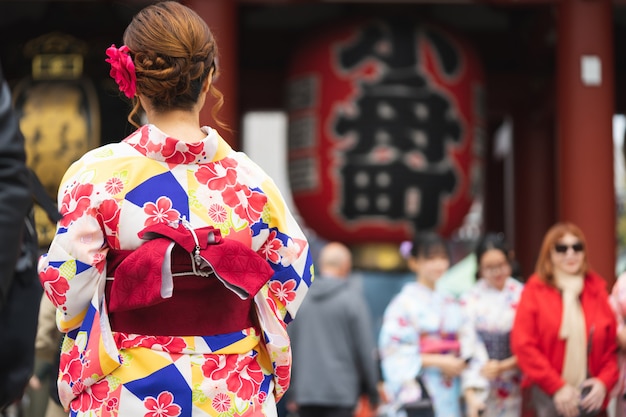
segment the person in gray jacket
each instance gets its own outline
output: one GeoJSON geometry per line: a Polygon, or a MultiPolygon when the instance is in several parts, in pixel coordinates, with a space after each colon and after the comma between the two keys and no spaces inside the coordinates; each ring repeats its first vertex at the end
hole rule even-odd
{"type": "Polygon", "coordinates": [[[369,310],[361,290],[350,282],[349,278],[352,272],[352,257],[349,249],[341,243],[331,241],[321,249],[316,267],[319,273],[309,291],[309,295],[303,302],[295,320],[288,327],[292,345],[293,361],[291,385],[287,393],[287,407],[290,412],[297,412],[300,417],[352,417],[361,395],[368,395],[371,408],[377,408],[379,399],[377,390],[378,370],[375,352],[375,343],[369,310]]]}

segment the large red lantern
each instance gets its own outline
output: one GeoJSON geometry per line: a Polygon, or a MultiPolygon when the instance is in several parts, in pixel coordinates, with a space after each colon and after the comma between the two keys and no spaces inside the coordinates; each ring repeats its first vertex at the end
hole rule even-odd
{"type": "Polygon", "coordinates": [[[435,230],[447,237],[460,226],[477,194],[480,183],[480,148],[483,131],[483,82],[481,66],[473,50],[464,42],[447,31],[423,23],[374,19],[340,26],[316,34],[313,39],[302,44],[293,58],[289,72],[289,148],[288,159],[291,189],[298,211],[308,226],[324,238],[348,243],[397,242],[410,238],[416,230],[435,230]]]}

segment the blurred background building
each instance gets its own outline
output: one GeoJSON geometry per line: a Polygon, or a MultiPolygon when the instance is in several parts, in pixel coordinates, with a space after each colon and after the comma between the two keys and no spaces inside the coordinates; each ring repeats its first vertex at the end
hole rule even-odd
{"type": "MultiPolygon", "coordinates": [[[[404,268],[397,246],[416,230],[436,229],[454,243],[456,261],[465,256],[474,238],[483,231],[503,231],[514,248],[524,277],[532,271],[543,233],[556,220],[570,220],[580,225],[588,237],[591,263],[612,285],[617,268],[626,268],[619,255],[626,244],[626,223],[624,219],[623,116],[626,111],[626,0],[409,0],[399,1],[295,0],[183,0],[204,17],[215,33],[220,47],[218,88],[227,96],[221,116],[234,130],[221,132],[234,147],[245,150],[273,175],[312,235],[321,240],[339,239],[353,248],[358,268],[385,279],[404,268]]],[[[122,139],[133,130],[125,119],[130,106],[122,99],[108,73],[104,50],[113,43],[121,45],[123,29],[148,0],[0,1],[0,58],[12,87],[28,147],[29,162],[54,196],[61,176],[70,163],[92,146],[122,139]]],[[[52,227],[39,215],[42,246],[51,237],[52,227]]],[[[208,104],[203,112],[204,122],[212,125],[208,104]]]]}

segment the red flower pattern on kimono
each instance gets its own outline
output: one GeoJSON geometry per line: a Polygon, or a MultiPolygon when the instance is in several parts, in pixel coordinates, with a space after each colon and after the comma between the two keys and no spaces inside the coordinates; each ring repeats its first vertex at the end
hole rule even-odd
{"type": "Polygon", "coordinates": [[[124,185],[121,179],[117,177],[113,177],[108,180],[107,181],[105,185],[105,189],[109,194],[114,195],[115,195],[122,191],[124,187],[124,185]]]}
{"type": "Polygon", "coordinates": [[[267,201],[267,197],[263,194],[252,190],[246,186],[241,184],[235,184],[235,185],[224,190],[222,194],[224,201],[228,206],[233,208],[236,214],[242,219],[252,223],[256,222],[261,216],[264,207],[267,201]]]}
{"type": "Polygon", "coordinates": [[[97,253],[93,255],[93,261],[91,265],[92,266],[97,269],[98,272],[101,273],[104,271],[106,256],[104,253],[97,253]]]}
{"type": "Polygon", "coordinates": [[[207,164],[200,167],[195,174],[195,176],[199,183],[207,185],[212,190],[222,191],[228,186],[232,186],[236,183],[237,177],[237,170],[236,172],[237,162],[231,158],[225,158],[222,160],[211,164],[207,164]]]}
{"type": "Polygon", "coordinates": [[[87,387],[81,387],[82,394],[77,397],[78,398],[71,403],[71,408],[76,411],[87,411],[100,408],[108,396],[109,390],[109,384],[107,380],[102,380],[98,383],[87,387]]]}
{"type": "Polygon", "coordinates": [[[73,392],[78,393],[77,388],[78,380],[73,379],[74,376],[80,376],[83,365],[79,356],[77,346],[73,346],[69,352],[65,353],[61,353],[60,358],[60,364],[59,369],[62,376],[62,381],[72,386],[73,392]]]}
{"type": "Polygon", "coordinates": [[[209,207],[208,212],[208,214],[212,221],[213,221],[218,224],[225,222],[227,219],[227,212],[225,208],[221,205],[217,204],[213,204],[209,207]]]}
{"type": "Polygon", "coordinates": [[[253,395],[259,391],[261,383],[263,380],[264,376],[260,366],[255,357],[251,356],[247,356],[238,361],[235,371],[230,373],[226,381],[228,389],[233,392],[240,398],[247,400],[251,399],[253,395]]]}
{"type": "Polygon", "coordinates": [[[296,296],[295,288],[296,286],[296,280],[291,279],[283,283],[276,280],[270,281],[269,286],[270,290],[274,293],[283,304],[285,304],[294,300],[296,296]]]}
{"type": "Polygon", "coordinates": [[[262,391],[258,393],[258,401],[259,403],[263,403],[265,400],[267,396],[266,392],[262,391]]]}
{"type": "Polygon", "coordinates": [[[175,164],[187,164],[193,162],[203,152],[204,148],[203,142],[193,143],[187,143],[168,137],[167,137],[161,151],[166,163],[175,164]]]}
{"type": "Polygon", "coordinates": [[[144,211],[148,216],[144,223],[145,227],[161,223],[169,223],[178,221],[180,217],[180,213],[176,210],[172,208],[172,202],[168,197],[162,196],[155,202],[157,203],[148,202],[144,204],[144,211]]]}
{"type": "MultiPolygon", "coordinates": [[[[278,307],[274,298],[270,295],[271,296],[265,297],[265,300],[273,315],[277,317],[279,317],[280,316],[278,312],[278,307]]],[[[281,327],[286,328],[286,325],[283,320],[279,320],[279,323],[283,326],[281,327]]],[[[275,281],[271,281],[269,285],[269,293],[271,294],[272,290],[271,285],[271,283],[275,281]]],[[[278,282],[280,281],[276,281],[274,282],[278,282]]]]}
{"type": "Polygon", "coordinates": [[[102,229],[106,231],[105,235],[107,243],[110,247],[117,248],[119,247],[118,228],[120,212],[120,208],[116,200],[112,199],[107,199],[101,203],[96,216],[102,229]]]}
{"type": "Polygon", "coordinates": [[[176,417],[180,415],[181,411],[181,407],[177,404],[174,403],[174,397],[171,392],[163,391],[158,396],[156,399],[154,397],[148,396],[144,399],[144,405],[148,411],[146,413],[143,417],[176,417]]]}
{"type": "Polygon", "coordinates": [[[114,336],[117,345],[123,348],[127,349],[139,347],[144,347],[154,350],[158,350],[170,353],[179,353],[188,347],[183,337],[169,336],[161,336],[139,335],[116,332],[114,336]]]}
{"type": "Polygon", "coordinates": [[[275,264],[277,264],[280,260],[280,256],[279,251],[282,247],[282,242],[276,238],[277,234],[273,229],[270,233],[267,239],[259,250],[259,254],[267,260],[275,264]]]}
{"type": "Polygon", "coordinates": [[[93,184],[80,184],[70,189],[69,193],[64,194],[59,210],[63,217],[59,223],[61,226],[66,227],[72,222],[82,216],[88,208],[91,202],[90,197],[93,191],[93,184]]]}
{"type": "Polygon", "coordinates": [[[107,401],[105,406],[106,410],[110,412],[118,409],[119,401],[117,397],[112,397],[114,398],[111,398],[107,401]]]}
{"type": "Polygon", "coordinates": [[[134,348],[140,346],[142,341],[145,336],[141,335],[131,334],[120,332],[114,332],[114,338],[117,346],[121,348],[127,348],[125,349],[134,348]]]}
{"type": "Polygon", "coordinates": [[[289,386],[291,374],[290,370],[291,370],[290,366],[279,365],[281,366],[276,366],[275,373],[277,378],[279,382],[279,385],[283,387],[289,386]]]}
{"type": "Polygon", "coordinates": [[[140,131],[141,136],[137,144],[139,151],[145,155],[155,154],[156,155],[160,154],[163,144],[158,142],[153,142],[150,137],[150,130],[148,126],[144,126],[140,131]]]}
{"type": "Polygon", "coordinates": [[[202,367],[202,369],[204,376],[209,377],[214,380],[223,380],[234,370],[237,364],[237,357],[233,355],[229,355],[225,356],[221,355],[206,355],[205,361],[202,367]]]}
{"type": "Polygon", "coordinates": [[[66,294],[69,289],[69,285],[68,280],[60,276],[60,271],[56,268],[49,266],[40,274],[40,280],[47,295],[56,306],[64,305],[66,301],[66,294]]]}
{"type": "Polygon", "coordinates": [[[224,393],[219,393],[212,399],[212,407],[217,411],[221,413],[227,412],[230,408],[232,403],[230,396],[224,393]]]}
{"type": "Polygon", "coordinates": [[[159,336],[147,336],[143,338],[138,346],[143,347],[149,348],[155,350],[161,350],[165,352],[178,353],[188,346],[187,345],[183,338],[179,337],[159,336]]]}

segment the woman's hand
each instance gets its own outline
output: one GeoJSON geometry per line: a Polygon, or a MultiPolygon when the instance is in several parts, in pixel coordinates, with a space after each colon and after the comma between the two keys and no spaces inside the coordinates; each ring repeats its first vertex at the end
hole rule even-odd
{"type": "Polygon", "coordinates": [[[290,413],[294,414],[298,412],[299,408],[298,404],[294,401],[292,400],[290,400],[286,402],[286,410],[290,413]]]}
{"type": "Polygon", "coordinates": [[[626,350],[626,326],[622,326],[618,327],[617,337],[617,341],[618,345],[622,350],[626,350]]]}
{"type": "Polygon", "coordinates": [[[580,394],[578,389],[568,384],[566,384],[555,393],[553,399],[557,412],[564,417],[578,417],[579,413],[580,394]]]}
{"type": "Polygon", "coordinates": [[[584,410],[589,411],[599,410],[602,406],[606,395],[606,388],[602,381],[596,378],[590,378],[581,383],[581,389],[586,387],[590,387],[590,390],[587,395],[584,396],[580,402],[580,405],[584,410]]]}
{"type": "Polygon", "coordinates": [[[36,375],[32,375],[29,381],[29,387],[34,390],[38,390],[41,389],[42,385],[41,381],[40,380],[36,375]]]}
{"type": "Polygon", "coordinates": [[[485,404],[483,400],[481,400],[481,396],[477,393],[475,389],[471,388],[465,390],[466,412],[466,417],[480,417],[481,413],[485,408],[485,404]]]}
{"type": "Polygon", "coordinates": [[[499,376],[502,370],[501,364],[499,360],[491,359],[484,365],[481,371],[482,375],[486,377],[489,380],[493,380],[499,376]]]}
{"type": "Polygon", "coordinates": [[[466,361],[454,355],[450,354],[441,355],[440,368],[445,377],[452,378],[459,376],[465,368],[467,364],[466,361]]]}

